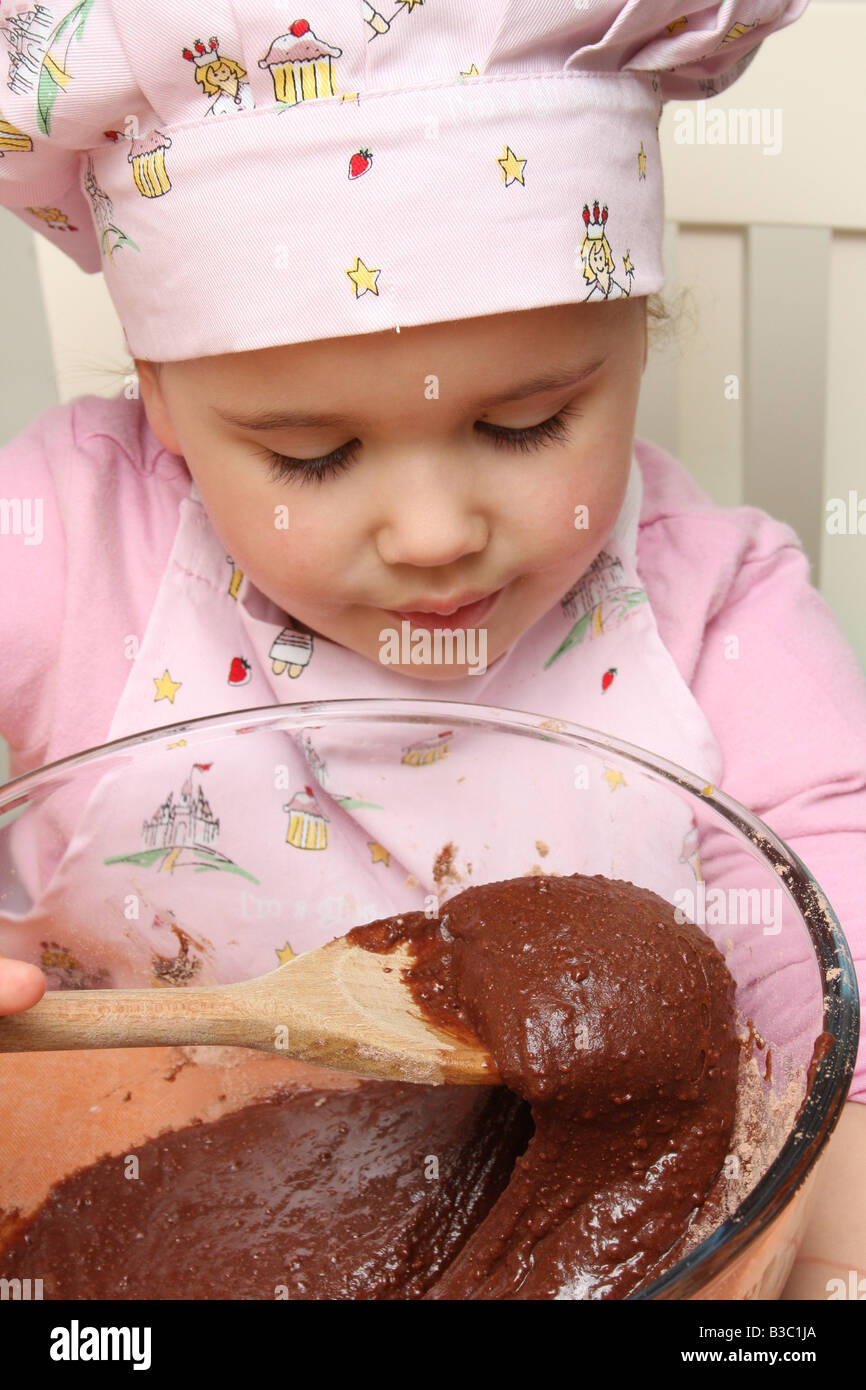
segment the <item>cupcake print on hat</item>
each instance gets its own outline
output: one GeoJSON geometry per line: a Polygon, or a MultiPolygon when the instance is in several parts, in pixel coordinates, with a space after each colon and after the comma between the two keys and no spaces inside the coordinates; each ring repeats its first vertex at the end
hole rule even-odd
{"type": "Polygon", "coordinates": [[[171,138],[166,134],[154,129],[141,138],[137,138],[123,131],[107,130],[103,134],[116,142],[128,137],[131,142],[127,158],[132,168],[133,179],[140,194],[145,197],[157,197],[167,193],[171,187],[165,164],[165,152],[171,145],[171,138]]]}
{"type": "Polygon", "coordinates": [[[272,43],[267,55],[259,61],[259,67],[269,69],[273,80],[276,100],[286,106],[296,105],[305,100],[337,95],[332,60],[342,55],[342,49],[325,44],[317,38],[306,19],[298,19],[291,25],[288,32],[277,37],[272,43]]]}

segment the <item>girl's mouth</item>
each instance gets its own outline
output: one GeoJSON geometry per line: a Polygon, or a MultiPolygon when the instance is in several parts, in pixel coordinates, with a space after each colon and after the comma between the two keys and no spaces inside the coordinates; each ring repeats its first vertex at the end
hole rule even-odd
{"type": "Polygon", "coordinates": [[[438,629],[451,629],[472,627],[483,620],[492,610],[504,590],[500,588],[484,598],[464,606],[447,615],[441,613],[386,610],[393,613],[394,617],[401,621],[409,621],[412,626],[430,631],[438,629]]]}

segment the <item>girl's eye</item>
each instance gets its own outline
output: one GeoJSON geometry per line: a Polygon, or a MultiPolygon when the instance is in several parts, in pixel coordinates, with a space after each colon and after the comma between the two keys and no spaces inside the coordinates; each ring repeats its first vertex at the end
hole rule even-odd
{"type": "Polygon", "coordinates": [[[554,416],[533,426],[520,429],[510,429],[480,421],[476,421],[475,428],[481,432],[489,435],[495,447],[511,447],[518,448],[525,452],[540,447],[548,442],[566,442],[568,438],[567,423],[570,419],[579,417],[580,412],[572,408],[565,407],[554,416]]]}
{"type": "MultiPolygon", "coordinates": [[[[353,439],[330,454],[317,458],[302,460],[285,456],[270,450],[263,451],[271,466],[270,481],[298,478],[303,482],[321,482],[346,470],[354,460],[360,444],[359,439],[353,439]]],[[[565,442],[568,437],[566,422],[572,418],[579,418],[580,412],[566,407],[547,420],[530,427],[512,429],[479,421],[475,421],[475,428],[490,438],[494,446],[516,448],[526,452],[550,442],[565,442]]]]}
{"type": "Polygon", "coordinates": [[[271,466],[269,477],[271,481],[299,478],[301,482],[320,482],[347,469],[353,461],[361,441],[354,439],[326,456],[303,460],[291,458],[269,450],[263,451],[271,466]]]}

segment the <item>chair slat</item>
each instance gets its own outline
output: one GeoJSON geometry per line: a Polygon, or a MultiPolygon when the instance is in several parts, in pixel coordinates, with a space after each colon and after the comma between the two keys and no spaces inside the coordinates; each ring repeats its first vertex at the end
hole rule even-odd
{"type": "Polygon", "coordinates": [[[687,336],[680,364],[679,404],[681,455],[695,479],[722,505],[733,506],[744,501],[744,432],[743,423],[745,386],[743,285],[746,242],[742,229],[688,225],[680,228],[677,274],[677,286],[686,286],[697,317],[693,332],[687,336]]]}
{"type": "Polygon", "coordinates": [[[813,583],[820,584],[827,328],[827,266],[830,238],[827,228],[804,228],[750,226],[747,236],[746,297],[747,387],[744,405],[745,447],[744,500],[787,522],[796,531],[811,562],[813,583]]]}
{"type": "Polygon", "coordinates": [[[863,343],[866,320],[866,234],[837,233],[831,240],[829,252],[828,300],[828,336],[823,517],[821,540],[821,587],[866,670],[866,408],[866,348],[863,343]],[[840,512],[839,502],[845,503],[847,528],[845,534],[833,534],[830,517],[840,512]],[[857,535],[851,533],[853,510],[863,504],[857,535]]]}

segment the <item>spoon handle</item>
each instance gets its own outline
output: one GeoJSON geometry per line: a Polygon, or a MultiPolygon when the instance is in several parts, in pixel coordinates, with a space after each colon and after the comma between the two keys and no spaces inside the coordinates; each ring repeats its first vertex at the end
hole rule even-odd
{"type": "Polygon", "coordinates": [[[256,993],[246,989],[243,983],[209,988],[53,991],[35,1006],[21,1013],[0,1018],[0,1052],[37,1051],[171,1045],[212,1044],[249,1046],[274,1049],[274,1029],[258,1004],[256,993]]]}

